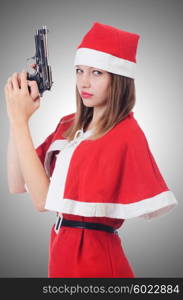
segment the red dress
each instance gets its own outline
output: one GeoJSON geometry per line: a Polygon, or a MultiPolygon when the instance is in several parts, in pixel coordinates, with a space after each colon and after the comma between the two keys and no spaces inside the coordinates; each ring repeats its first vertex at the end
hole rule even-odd
{"type": "MultiPolygon", "coordinates": [[[[108,277],[112,278],[135,277],[134,272],[123,250],[120,237],[116,234],[99,230],[65,227],[61,227],[58,235],[54,232],[54,225],[51,230],[51,236],[49,252],[48,277],[70,278],[74,277],[79,278],[89,278],[91,277],[96,278],[100,277],[103,278],[108,277]]],[[[84,217],[75,215],[63,214],[65,219],[89,222],[101,223],[112,226],[117,229],[123,224],[124,220],[106,218],[104,217],[84,217]]]]}
{"type": "MultiPolygon", "coordinates": [[[[75,114],[68,115],[62,118],[55,130],[36,150],[39,157],[46,170],[47,175],[51,177],[51,181],[46,201],[45,208],[51,211],[57,212],[66,219],[106,224],[116,229],[121,227],[125,219],[140,217],[150,219],[168,212],[178,203],[169,189],[162,176],[151,152],[144,134],[131,112],[128,116],[101,138],[95,141],[87,140],[87,132],[81,134],[81,139],[76,136],[76,140],[70,143],[63,137],[63,133],[72,123],[75,114]]],[[[95,278],[100,277],[135,277],[135,273],[126,256],[119,235],[99,230],[66,227],[62,226],[57,234],[52,225],[49,250],[48,277],[91,277],[95,278]]]]}

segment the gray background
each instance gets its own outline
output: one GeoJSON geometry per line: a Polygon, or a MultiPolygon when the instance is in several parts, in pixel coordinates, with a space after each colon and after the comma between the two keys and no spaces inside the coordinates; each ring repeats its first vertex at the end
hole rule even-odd
{"type": "Polygon", "coordinates": [[[143,129],[160,170],[170,189],[174,192],[179,204],[171,213],[150,222],[139,218],[125,221],[120,230],[120,236],[128,258],[132,265],[137,277],[182,277],[183,273],[182,205],[182,155],[183,151],[182,142],[182,108],[183,64],[182,60],[183,46],[182,35],[183,23],[182,19],[183,7],[183,1],[151,0],[104,1],[98,0],[87,1],[81,0],[53,1],[18,1],[2,1],[0,16],[1,46],[1,78],[0,82],[1,104],[1,182],[0,237],[0,277],[47,277],[47,264],[50,229],[55,219],[54,212],[39,213],[35,210],[27,193],[13,195],[9,193],[7,184],[6,161],[9,127],[4,96],[4,86],[9,76],[16,71],[20,72],[26,65],[26,59],[34,55],[34,40],[33,35],[36,29],[45,24],[49,29],[49,60],[52,67],[54,84],[52,92],[46,92],[40,108],[35,112],[30,121],[30,127],[35,147],[41,143],[56,126],[61,117],[75,111],[75,76],[73,68],[73,64],[76,48],[84,35],[96,21],[140,34],[141,38],[139,42],[137,61],[137,72],[136,85],[137,101],[134,111],[134,115],[143,129]]]}

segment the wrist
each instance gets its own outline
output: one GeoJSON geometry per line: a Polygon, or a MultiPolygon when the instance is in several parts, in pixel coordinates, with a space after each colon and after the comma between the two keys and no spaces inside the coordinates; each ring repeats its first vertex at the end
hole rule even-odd
{"type": "Polygon", "coordinates": [[[15,121],[16,120],[10,122],[10,133],[13,134],[14,130],[18,130],[20,129],[27,128],[28,126],[28,121],[24,120],[17,120],[15,121]]]}
{"type": "Polygon", "coordinates": [[[11,137],[14,144],[15,144],[17,148],[21,147],[21,144],[24,143],[25,139],[30,138],[30,130],[28,124],[28,122],[15,122],[11,123],[11,128],[10,139],[11,137]]]}
{"type": "Polygon", "coordinates": [[[29,121],[25,119],[19,119],[15,120],[10,120],[10,130],[14,129],[12,128],[21,127],[26,127],[28,125],[29,121]]]}

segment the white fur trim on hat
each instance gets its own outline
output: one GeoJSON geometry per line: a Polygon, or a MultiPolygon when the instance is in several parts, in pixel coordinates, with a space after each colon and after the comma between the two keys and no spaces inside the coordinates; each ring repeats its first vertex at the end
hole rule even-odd
{"type": "Polygon", "coordinates": [[[136,64],[136,63],[120,58],[117,57],[107,53],[92,49],[86,48],[79,48],[76,52],[75,58],[74,65],[85,65],[102,69],[103,70],[116,74],[125,76],[133,79],[135,78],[136,64]]]}

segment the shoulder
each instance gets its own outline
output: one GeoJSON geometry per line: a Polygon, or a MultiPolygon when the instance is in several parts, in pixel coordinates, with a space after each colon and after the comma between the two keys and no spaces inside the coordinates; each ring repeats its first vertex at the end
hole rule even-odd
{"type": "Polygon", "coordinates": [[[139,123],[134,116],[134,114],[132,111],[126,118],[117,124],[116,133],[120,139],[120,140],[123,144],[128,146],[132,145],[137,147],[143,144],[145,145],[148,143],[147,140],[146,136],[143,129],[142,128],[139,123]]]}
{"type": "Polygon", "coordinates": [[[61,118],[58,124],[57,125],[56,131],[59,130],[59,131],[61,130],[65,130],[70,127],[70,126],[74,120],[75,116],[75,113],[71,113],[71,114],[66,115],[62,117],[61,118]]]}
{"type": "Polygon", "coordinates": [[[73,121],[74,121],[75,115],[75,113],[71,113],[71,114],[66,115],[62,117],[61,118],[59,122],[58,122],[56,127],[55,129],[50,136],[51,140],[51,142],[52,142],[58,139],[65,139],[63,135],[64,132],[71,126],[73,121]]]}
{"type": "Polygon", "coordinates": [[[75,113],[71,113],[71,114],[66,115],[61,118],[59,124],[63,124],[67,123],[71,122],[70,123],[74,120],[75,116],[75,113]]]}

